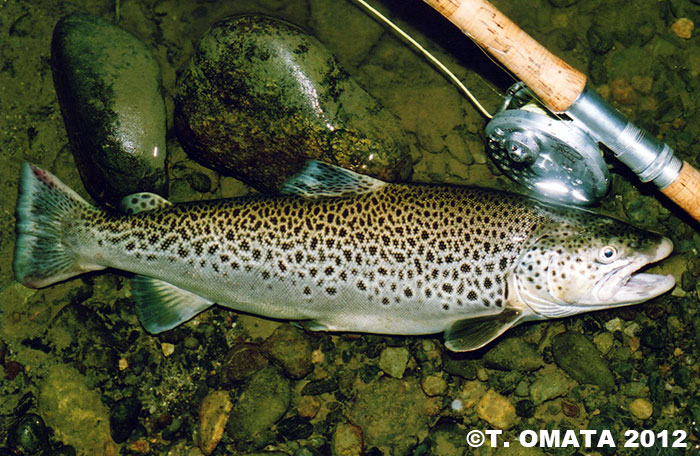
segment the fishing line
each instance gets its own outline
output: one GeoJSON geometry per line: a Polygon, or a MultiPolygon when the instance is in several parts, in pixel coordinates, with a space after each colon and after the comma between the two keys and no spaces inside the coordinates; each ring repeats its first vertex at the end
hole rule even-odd
{"type": "Polygon", "coordinates": [[[363,0],[355,0],[373,16],[381,21],[397,34],[412,45],[416,49],[454,84],[458,88],[463,92],[476,108],[480,111],[482,115],[489,119],[493,118],[493,115],[489,113],[465,85],[461,82],[457,76],[438,59],[414,39],[381,13],[363,0]]]}

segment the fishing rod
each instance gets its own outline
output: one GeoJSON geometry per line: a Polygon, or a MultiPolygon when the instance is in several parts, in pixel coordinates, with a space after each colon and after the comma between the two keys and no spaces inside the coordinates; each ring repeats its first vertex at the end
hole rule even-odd
{"type": "MultiPolygon", "coordinates": [[[[586,76],[553,54],[526,33],[489,2],[485,0],[423,0],[454,24],[465,34],[508,68],[554,113],[567,115],[572,121],[570,126],[581,130],[613,151],[617,159],[627,166],[644,182],[653,182],[663,193],[696,220],[700,222],[700,173],[687,162],[676,157],[671,147],[635,125],[598,95],[587,83],[586,76]]],[[[494,127],[489,134],[489,141],[499,147],[503,144],[504,154],[517,161],[522,155],[526,157],[523,163],[535,164],[538,151],[537,131],[529,136],[526,132],[514,130],[509,139],[507,130],[500,136],[494,127]]],[[[565,165],[561,170],[570,173],[565,165]]]]}
{"type": "MultiPolygon", "coordinates": [[[[608,170],[599,148],[599,142],[609,148],[618,160],[630,168],[642,182],[652,182],[669,198],[696,220],[700,222],[700,173],[687,162],[679,160],[671,147],[629,121],[625,116],[604,100],[588,85],[586,76],[542,46],[486,0],[424,0],[521,80],[507,90],[503,104],[498,113],[492,116],[476,103],[478,109],[489,119],[486,130],[490,155],[504,173],[540,196],[566,204],[589,205],[605,196],[610,182],[608,170]]],[[[474,101],[468,90],[436,59],[411,38],[362,0],[356,0],[405,38],[451,79],[474,101]]]]}

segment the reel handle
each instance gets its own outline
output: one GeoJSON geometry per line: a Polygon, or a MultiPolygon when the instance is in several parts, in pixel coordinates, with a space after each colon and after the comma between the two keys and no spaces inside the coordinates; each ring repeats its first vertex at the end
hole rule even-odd
{"type": "Polygon", "coordinates": [[[465,34],[486,50],[502,63],[529,87],[549,108],[558,113],[566,111],[582,92],[586,84],[586,76],[552,53],[520,28],[493,5],[485,0],[424,0],[454,24],[465,34]]]}

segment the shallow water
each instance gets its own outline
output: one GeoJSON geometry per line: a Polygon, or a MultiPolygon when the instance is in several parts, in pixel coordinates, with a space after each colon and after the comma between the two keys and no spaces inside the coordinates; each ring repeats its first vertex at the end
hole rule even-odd
{"type": "MultiPolygon", "coordinates": [[[[700,233],[682,214],[619,165],[614,165],[612,192],[601,204],[606,211],[672,237],[677,250],[662,266],[679,280],[674,293],[634,307],[523,326],[505,337],[513,359],[529,359],[529,367],[515,366],[502,354],[449,355],[443,352],[441,337],[421,338],[293,332],[284,339],[285,324],[214,308],[182,327],[154,338],[143,330],[136,319],[126,276],[110,272],[90,275],[41,290],[28,290],[13,281],[14,212],[20,161],[27,160],[49,169],[86,197],[72,159],[54,90],[49,61],[51,31],[59,17],[80,10],[114,19],[114,3],[88,0],[68,2],[6,0],[0,3],[0,141],[3,196],[0,201],[0,340],[6,344],[5,377],[0,382],[0,438],[3,442],[12,423],[27,410],[38,414],[53,428],[52,445],[70,444],[81,454],[107,454],[120,448],[126,454],[198,454],[199,406],[210,391],[228,391],[237,417],[247,417],[237,407],[244,392],[265,398],[259,409],[282,410],[272,418],[251,413],[247,425],[230,420],[214,454],[243,454],[267,448],[285,454],[329,454],[343,436],[354,450],[359,449],[355,425],[361,429],[366,454],[463,455],[469,430],[494,428],[493,411],[479,412],[479,405],[490,399],[515,412],[505,436],[512,442],[521,430],[613,428],[621,438],[625,429],[685,430],[688,443],[698,443],[691,422],[700,418],[698,363],[700,323],[698,296],[700,233]],[[566,330],[585,334],[616,381],[608,392],[572,379],[552,355],[566,330]],[[142,406],[135,429],[123,444],[111,441],[108,418],[118,399],[135,396],[142,406]],[[242,358],[254,367],[268,363],[282,367],[253,369],[250,377],[232,380],[227,372],[246,369],[232,363],[231,347],[264,342],[265,357],[242,358]],[[289,395],[266,396],[251,386],[256,378],[277,378],[289,395]],[[307,363],[309,372],[300,380],[284,363],[307,363]],[[275,350],[288,345],[309,356],[301,361],[275,350]],[[653,416],[643,421],[630,411],[650,404],[653,416]],[[319,394],[304,389],[311,380],[331,384],[319,394]],[[269,432],[247,432],[266,419],[277,423],[269,432]]],[[[463,96],[415,52],[350,2],[325,0],[219,2],[121,1],[118,24],[145,40],[160,63],[170,132],[176,79],[199,36],[217,19],[236,13],[261,12],[294,22],[320,39],[354,78],[402,120],[415,162],[413,180],[518,189],[494,169],[485,152],[483,128],[486,121],[463,96]]],[[[671,27],[681,17],[700,21],[700,6],[688,1],[663,2],[582,0],[569,7],[554,7],[549,0],[494,2],[544,45],[592,78],[594,87],[633,120],[673,146],[681,158],[698,167],[700,157],[694,149],[698,136],[700,50],[696,37],[678,38],[671,27]],[[602,55],[590,51],[595,37],[612,40],[613,48],[602,55]]],[[[392,1],[372,2],[447,64],[493,113],[500,102],[500,94],[513,81],[440,16],[422,2],[392,1]]],[[[230,177],[221,178],[188,159],[169,133],[173,200],[185,200],[244,194],[249,190],[230,177]],[[187,174],[202,171],[214,180],[212,193],[199,195],[185,183],[187,174]]],[[[479,454],[575,454],[575,448],[503,452],[481,447],[479,454]]],[[[617,454],[641,454],[636,450],[619,448],[617,454]]]]}

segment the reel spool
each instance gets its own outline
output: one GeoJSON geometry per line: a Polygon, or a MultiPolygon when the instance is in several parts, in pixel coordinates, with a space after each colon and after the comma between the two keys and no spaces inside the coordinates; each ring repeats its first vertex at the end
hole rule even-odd
{"type": "Polygon", "coordinates": [[[491,157],[504,174],[531,190],[535,195],[558,203],[578,205],[591,205],[601,199],[607,192],[610,180],[608,169],[596,140],[568,120],[557,119],[551,116],[535,102],[533,94],[521,81],[508,88],[502,109],[487,123],[488,147],[491,157]]]}

